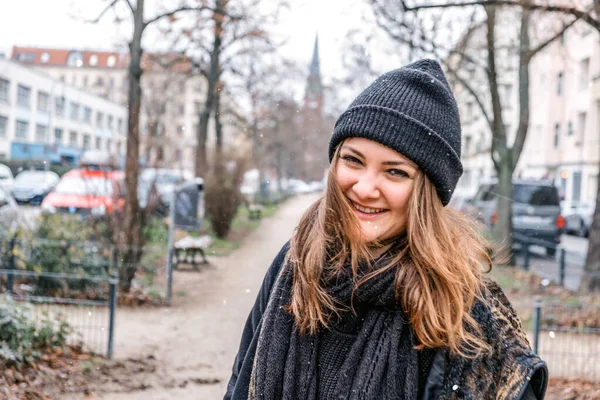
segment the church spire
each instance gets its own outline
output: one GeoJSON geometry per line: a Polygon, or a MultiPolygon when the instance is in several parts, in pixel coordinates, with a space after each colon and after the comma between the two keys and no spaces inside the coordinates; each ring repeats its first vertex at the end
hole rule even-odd
{"type": "Polygon", "coordinates": [[[310,76],[316,78],[320,81],[320,64],[319,60],[318,39],[318,34],[316,34],[312,59],[310,67],[310,76]]]}
{"type": "Polygon", "coordinates": [[[323,101],[323,87],[321,79],[318,40],[318,33],[315,38],[313,53],[308,75],[307,84],[305,95],[304,108],[314,110],[320,113],[322,109],[323,101]]]}

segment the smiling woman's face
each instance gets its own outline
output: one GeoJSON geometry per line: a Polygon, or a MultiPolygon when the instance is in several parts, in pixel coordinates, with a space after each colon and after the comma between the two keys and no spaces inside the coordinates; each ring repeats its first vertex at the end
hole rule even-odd
{"type": "Polygon", "coordinates": [[[414,181],[419,172],[417,165],[394,150],[371,140],[362,138],[350,138],[342,144],[336,166],[336,180],[349,202],[360,223],[364,241],[384,240],[398,235],[405,231],[406,227],[408,202],[412,193],[414,181]]]}

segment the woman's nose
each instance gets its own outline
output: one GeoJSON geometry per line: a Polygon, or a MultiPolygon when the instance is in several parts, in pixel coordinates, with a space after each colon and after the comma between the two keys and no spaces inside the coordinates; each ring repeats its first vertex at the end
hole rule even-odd
{"type": "Polygon", "coordinates": [[[378,187],[377,180],[370,174],[363,174],[353,186],[353,190],[359,198],[364,199],[371,199],[376,198],[380,196],[380,192],[378,187]]]}

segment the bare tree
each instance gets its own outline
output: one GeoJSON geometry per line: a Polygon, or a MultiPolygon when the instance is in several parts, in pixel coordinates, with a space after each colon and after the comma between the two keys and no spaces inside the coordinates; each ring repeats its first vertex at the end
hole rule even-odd
{"type": "MultiPolygon", "coordinates": [[[[408,5],[406,1],[394,2],[383,0],[370,0],[378,19],[378,24],[395,40],[407,46],[412,54],[434,55],[443,62],[451,78],[473,97],[487,123],[492,135],[491,156],[498,179],[498,218],[494,228],[495,237],[503,242],[508,251],[512,246],[512,176],[520,157],[528,133],[530,112],[529,93],[529,66],[532,58],[569,29],[581,16],[572,16],[561,18],[560,26],[548,33],[539,41],[532,43],[531,36],[537,27],[532,21],[533,7],[513,8],[500,8],[496,1],[459,2],[434,5],[424,4],[408,5]],[[510,140],[504,123],[498,77],[501,72],[501,65],[515,59],[518,73],[519,103],[518,127],[514,139],[510,140]],[[484,72],[487,81],[482,85],[476,85],[465,73],[477,67],[484,72]],[[499,18],[508,14],[521,20],[518,28],[513,28],[512,21],[500,24],[499,18]],[[458,24],[451,23],[459,12],[467,17],[458,24]],[[443,11],[451,7],[455,14],[445,15],[443,11]],[[486,41],[478,41],[484,32],[486,41]]],[[[524,5],[532,4],[533,0],[521,0],[524,5]]]]}
{"type": "Polygon", "coordinates": [[[121,15],[125,12],[131,20],[133,25],[133,32],[129,44],[128,91],[128,125],[125,167],[125,178],[127,190],[127,196],[123,220],[123,229],[120,235],[119,241],[126,249],[123,255],[123,263],[129,267],[120,270],[120,289],[129,292],[141,255],[142,242],[141,237],[141,217],[137,191],[139,168],[140,138],[140,112],[142,99],[141,80],[143,70],[141,65],[143,52],[142,43],[142,38],[146,28],[164,19],[171,18],[180,13],[209,11],[213,13],[224,14],[221,10],[210,6],[185,4],[170,10],[159,13],[150,18],[146,18],[144,12],[145,0],[111,0],[92,22],[97,22],[103,18],[109,10],[113,10],[115,14],[121,15]]]}

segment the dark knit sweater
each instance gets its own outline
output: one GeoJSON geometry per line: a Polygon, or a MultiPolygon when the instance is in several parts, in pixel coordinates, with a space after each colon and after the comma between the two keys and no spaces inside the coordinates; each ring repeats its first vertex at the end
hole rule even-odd
{"type": "MultiPolygon", "coordinates": [[[[342,320],[334,324],[331,329],[321,332],[321,345],[318,351],[318,398],[323,400],[334,399],[336,384],[339,378],[339,372],[356,338],[356,336],[360,330],[362,313],[360,312],[354,313],[348,312],[344,314],[342,320]]],[[[423,389],[431,367],[435,350],[425,349],[419,352],[419,398],[422,398],[423,389]]]]}

